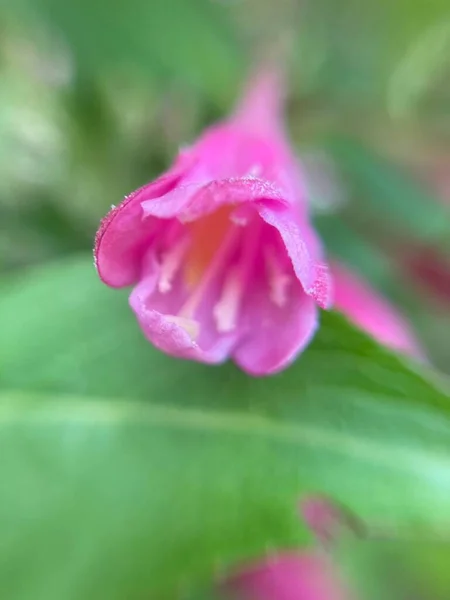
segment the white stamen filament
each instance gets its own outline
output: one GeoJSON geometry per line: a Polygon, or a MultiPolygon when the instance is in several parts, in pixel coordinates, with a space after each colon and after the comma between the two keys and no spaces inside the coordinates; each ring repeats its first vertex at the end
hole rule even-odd
{"type": "Polygon", "coordinates": [[[287,293],[291,278],[287,273],[283,272],[275,255],[274,249],[271,247],[265,248],[265,259],[270,290],[270,300],[277,306],[281,308],[285,306],[288,299],[288,295],[287,293]]]}
{"type": "Polygon", "coordinates": [[[251,210],[244,205],[237,208],[231,212],[230,216],[230,220],[236,225],[242,227],[246,227],[249,223],[252,216],[253,216],[251,210]]]}
{"type": "Polygon", "coordinates": [[[233,215],[233,213],[230,217],[230,220],[236,225],[240,227],[245,227],[248,223],[248,219],[247,221],[246,217],[239,215],[233,215]]]}
{"type": "Polygon", "coordinates": [[[177,243],[173,249],[164,254],[162,259],[161,272],[158,284],[158,288],[160,293],[164,294],[170,291],[172,287],[172,281],[181,265],[181,262],[189,245],[189,239],[186,235],[182,240],[177,243]]]}
{"type": "Polygon", "coordinates": [[[230,228],[218,250],[204,273],[202,278],[192,293],[188,298],[178,313],[181,318],[192,319],[196,310],[202,299],[208,287],[222,265],[229,257],[236,244],[239,235],[241,235],[241,228],[230,224],[230,228]]]}
{"type": "Polygon", "coordinates": [[[229,272],[226,277],[219,302],[214,306],[213,313],[216,322],[217,330],[221,333],[226,333],[231,331],[235,328],[237,316],[243,292],[243,283],[239,267],[234,267],[229,272]]]}
{"type": "Polygon", "coordinates": [[[226,276],[219,301],[214,307],[213,314],[216,321],[217,329],[219,333],[228,333],[236,328],[244,294],[248,286],[250,275],[255,263],[255,257],[258,251],[260,240],[261,223],[255,222],[251,230],[246,232],[243,245],[242,252],[239,263],[230,269],[226,276]]]}

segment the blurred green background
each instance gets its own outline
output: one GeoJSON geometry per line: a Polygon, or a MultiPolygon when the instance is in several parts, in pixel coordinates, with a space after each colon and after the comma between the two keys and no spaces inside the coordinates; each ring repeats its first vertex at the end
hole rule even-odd
{"type": "Polygon", "coordinates": [[[358,0],[278,0],[106,0],[67,2],[56,0],[23,0],[2,3],[0,14],[0,276],[68,254],[89,250],[100,218],[128,192],[147,181],[167,167],[179,146],[193,139],[204,126],[227,113],[251,64],[270,46],[286,39],[292,40],[288,118],[292,140],[304,163],[318,226],[331,253],[345,260],[401,305],[414,324],[433,361],[441,368],[450,371],[450,350],[446,342],[450,333],[450,11],[448,0],[381,0],[375,3],[358,0]]]}
{"type": "Polygon", "coordinates": [[[103,288],[97,281],[90,255],[97,225],[112,204],[165,169],[180,146],[194,139],[202,128],[228,113],[252,64],[276,43],[292,43],[287,121],[293,145],[303,162],[316,223],[330,254],[348,263],[400,307],[414,326],[434,365],[450,374],[450,3],[446,0],[80,0],[17,0],[0,4],[0,288],[2,401],[0,405],[2,474],[0,555],[10,566],[0,583],[13,599],[141,598],[149,560],[162,581],[197,570],[204,576],[218,547],[227,561],[258,554],[267,538],[295,546],[305,538],[293,503],[310,487],[332,493],[367,518],[384,518],[406,528],[412,523],[448,534],[448,398],[438,385],[357,333],[335,315],[324,315],[322,328],[310,350],[283,376],[266,381],[250,380],[229,366],[217,370],[174,361],[150,350],[127,308],[125,296],[103,288]],[[263,438],[281,423],[292,429],[286,439],[263,438]],[[267,486],[266,464],[277,474],[274,486],[267,486]],[[185,410],[189,427],[183,432],[180,424],[185,410]],[[170,418],[164,423],[164,402],[170,418]]]}

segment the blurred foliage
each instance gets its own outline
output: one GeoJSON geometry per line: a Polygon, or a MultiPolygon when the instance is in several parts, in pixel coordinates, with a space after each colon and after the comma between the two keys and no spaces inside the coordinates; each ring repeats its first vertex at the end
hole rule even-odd
{"type": "Polygon", "coordinates": [[[288,35],[293,38],[292,86],[290,120],[293,139],[305,153],[312,148],[331,157],[340,178],[331,182],[331,189],[342,188],[345,215],[358,230],[367,209],[379,221],[375,232],[370,216],[374,254],[378,253],[384,227],[404,230],[406,235],[445,239],[450,220],[448,208],[438,201],[436,189],[424,187],[403,164],[410,156],[381,156],[408,131],[420,131],[411,150],[420,153],[434,136],[440,144],[448,142],[450,112],[449,67],[450,9],[447,0],[385,1],[360,4],[359,0],[282,1],[238,0],[229,1],[197,0],[141,0],[62,3],[56,0],[22,0],[2,8],[1,53],[2,98],[0,103],[1,209],[7,231],[1,236],[2,263],[5,268],[88,247],[98,221],[108,206],[167,166],[178,145],[193,138],[202,126],[226,112],[257,49],[288,35]]]}
{"type": "MultiPolygon", "coordinates": [[[[406,265],[408,256],[423,247],[450,259],[450,5],[448,0],[303,0],[76,0],[19,0],[0,4],[0,356],[2,479],[8,492],[2,494],[0,554],[10,564],[5,599],[100,598],[98,584],[108,574],[108,598],[143,598],[140,582],[148,583],[149,574],[161,577],[190,577],[201,582],[215,570],[208,553],[213,545],[225,561],[262,550],[264,538],[272,535],[277,543],[295,544],[306,536],[291,509],[296,496],[310,485],[333,492],[368,519],[382,514],[400,527],[413,523],[434,531],[448,512],[448,398],[430,374],[421,374],[358,334],[335,315],[326,315],[320,335],[301,363],[269,384],[246,380],[231,367],[216,370],[168,361],[145,344],[126,310],[123,294],[111,294],[98,284],[88,255],[99,219],[128,192],[165,169],[180,146],[193,139],[203,127],[227,113],[252,62],[278,43],[292,44],[288,127],[303,162],[318,226],[329,252],[352,266],[402,307],[417,329],[434,365],[450,373],[450,296],[440,302],[406,265]],[[173,481],[151,461],[176,453],[183,461],[170,463],[182,479],[198,460],[197,484],[171,504],[173,481]],[[200,450],[191,421],[207,404],[221,437],[209,442],[211,451],[200,450]],[[254,461],[246,489],[252,511],[239,502],[245,468],[237,481],[220,464],[237,463],[245,456],[254,461]],[[239,411],[239,422],[259,433],[238,443],[217,414],[220,410],[239,411]],[[141,475],[154,468],[161,478],[157,496],[141,475]],[[149,430],[170,413],[168,426],[157,431],[161,444],[156,451],[149,430]],[[282,441],[268,441],[270,431],[279,427],[289,431],[282,441]],[[263,457],[280,479],[268,487],[263,457]],[[225,520],[214,519],[217,498],[224,499],[225,520]],[[201,510],[209,533],[193,527],[201,510]],[[367,452],[344,453],[358,439],[367,452]],[[177,532],[177,510],[186,517],[186,529],[177,532]],[[127,552],[135,542],[142,552],[135,562],[127,552]],[[184,536],[183,552],[173,550],[175,536],[184,536]],[[152,548],[165,547],[168,553],[157,560],[152,548]],[[330,452],[326,445],[342,446],[341,454],[330,452]],[[180,411],[175,437],[173,411],[180,411]],[[159,503],[157,514],[147,509],[151,502],[159,503]],[[124,491],[117,506],[117,481],[124,491]],[[71,556],[61,551],[72,539],[71,556]],[[189,390],[178,399],[177,385],[189,390]],[[302,406],[293,400],[302,392],[302,406]],[[102,545],[111,551],[94,553],[102,545]],[[48,577],[55,583],[49,595],[48,577]]],[[[360,554],[368,579],[378,563],[374,553],[360,554]]]]}
{"type": "Polygon", "coordinates": [[[348,541],[340,547],[339,558],[344,571],[349,577],[362,600],[447,600],[450,596],[450,573],[448,567],[450,563],[450,541],[441,539],[436,541],[417,539],[403,540],[399,539],[348,541]]]}
{"type": "Polygon", "coordinates": [[[102,286],[85,255],[15,276],[4,283],[0,305],[0,457],[0,530],[0,563],[9,567],[0,578],[0,591],[7,600],[140,599],[151,589],[159,600],[176,597],[176,590],[192,591],[224,573],[239,560],[256,558],[276,548],[293,548],[311,539],[295,508],[300,498],[319,491],[328,495],[371,524],[417,534],[442,535],[449,523],[450,457],[450,394],[431,372],[389,352],[352,327],[340,315],[324,313],[320,331],[300,360],[283,374],[267,379],[250,378],[229,364],[217,368],[173,359],[150,347],[137,328],[123,292],[114,293],[102,286]]]}

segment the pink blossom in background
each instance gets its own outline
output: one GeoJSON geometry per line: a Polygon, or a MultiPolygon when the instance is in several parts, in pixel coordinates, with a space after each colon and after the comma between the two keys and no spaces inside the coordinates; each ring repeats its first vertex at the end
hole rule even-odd
{"type": "Polygon", "coordinates": [[[287,551],[274,554],[255,564],[241,566],[237,572],[228,577],[222,587],[226,598],[233,600],[356,600],[343,580],[332,561],[330,555],[323,552],[325,548],[330,549],[346,531],[358,536],[362,531],[362,525],[359,520],[329,498],[322,496],[312,495],[303,498],[299,508],[303,520],[315,539],[316,543],[322,550],[287,551]]]}
{"type": "Polygon", "coordinates": [[[238,572],[228,577],[223,587],[226,597],[235,600],[355,600],[331,559],[331,555],[323,553],[324,548],[329,549],[334,546],[342,535],[346,535],[350,532],[354,535],[363,534],[364,528],[359,520],[329,498],[323,496],[311,495],[303,499],[300,505],[300,512],[304,522],[314,537],[317,545],[323,551],[313,550],[282,552],[266,557],[262,562],[240,567],[238,572]]]}
{"type": "Polygon", "coordinates": [[[327,557],[311,552],[284,553],[257,565],[248,567],[228,581],[225,590],[233,600],[351,600],[349,593],[333,566],[327,557]]]}
{"type": "Polygon", "coordinates": [[[225,122],[207,129],[191,147],[181,151],[174,164],[164,175],[134,192],[105,217],[97,234],[95,252],[96,264],[101,280],[113,287],[134,286],[129,302],[145,335],[156,347],[169,354],[208,363],[219,363],[230,357],[244,370],[253,375],[265,375],[282,370],[305,348],[316,330],[318,306],[329,307],[331,300],[331,286],[320,243],[309,221],[307,200],[301,174],[285,137],[282,120],[282,90],[276,73],[266,72],[252,81],[233,115],[225,122]]]}
{"type": "Polygon", "coordinates": [[[331,499],[324,496],[311,495],[303,499],[300,505],[300,513],[303,520],[319,544],[323,547],[327,547],[332,546],[344,531],[349,532],[356,536],[361,536],[365,535],[365,525],[354,515],[350,513],[331,499]]]}
{"type": "Polygon", "coordinates": [[[397,249],[397,256],[399,256],[401,265],[412,284],[414,284],[418,291],[426,296],[427,301],[431,301],[433,305],[430,310],[448,311],[450,304],[450,256],[438,248],[428,245],[420,244],[416,242],[404,243],[401,248],[397,249]]]}
{"type": "Polygon", "coordinates": [[[404,319],[389,302],[368,286],[369,285],[341,264],[334,262],[331,266],[334,288],[335,299],[334,308],[347,316],[349,320],[369,334],[380,343],[406,354],[422,359],[423,355],[421,348],[409,326],[404,319]]]}

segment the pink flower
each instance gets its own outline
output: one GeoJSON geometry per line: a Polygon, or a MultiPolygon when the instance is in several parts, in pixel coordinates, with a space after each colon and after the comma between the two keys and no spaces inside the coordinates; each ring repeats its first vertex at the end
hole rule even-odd
{"type": "Polygon", "coordinates": [[[328,307],[330,303],[330,283],[320,244],[308,218],[307,202],[301,176],[283,132],[279,83],[273,73],[266,73],[255,79],[230,120],[207,129],[192,147],[181,151],[174,165],[163,176],[132,193],[104,219],[97,234],[95,253],[97,269],[102,280],[112,287],[135,285],[129,300],[145,335],[156,347],[169,354],[208,363],[219,363],[230,357],[244,370],[255,375],[271,374],[285,368],[309,342],[317,326],[317,306],[328,307]]]}
{"type": "MultiPolygon", "coordinates": [[[[227,577],[222,586],[225,596],[238,600],[354,600],[354,596],[342,579],[331,559],[332,554],[310,550],[299,552],[287,551],[272,555],[261,562],[241,568],[235,573],[227,577]]],[[[326,497],[310,496],[302,500],[300,508],[305,523],[321,547],[333,547],[346,530],[356,534],[361,533],[361,523],[341,507],[326,497]]]]}
{"type": "MultiPolygon", "coordinates": [[[[331,559],[332,554],[317,551],[307,550],[300,552],[283,552],[266,557],[264,561],[245,567],[240,567],[238,571],[227,578],[222,585],[225,596],[238,600],[354,600],[354,596],[342,579],[331,559]]],[[[334,546],[345,530],[358,534],[361,530],[361,523],[352,515],[326,497],[318,496],[310,496],[303,499],[300,508],[305,523],[321,548],[334,546]]]]}
{"type": "Polygon", "coordinates": [[[353,273],[339,263],[333,263],[330,269],[333,277],[335,300],[334,308],[346,315],[348,319],[369,334],[380,343],[406,354],[422,359],[423,355],[419,344],[407,323],[388,301],[379,295],[353,273]]]}
{"type": "Polygon", "coordinates": [[[317,553],[309,552],[301,553],[283,553],[265,562],[246,569],[229,580],[225,586],[225,591],[234,600],[350,600],[350,596],[348,591],[328,558],[317,553]]]}

